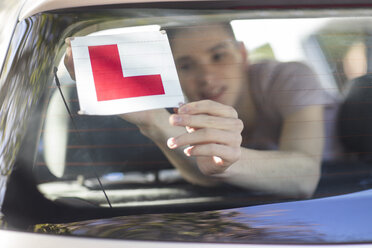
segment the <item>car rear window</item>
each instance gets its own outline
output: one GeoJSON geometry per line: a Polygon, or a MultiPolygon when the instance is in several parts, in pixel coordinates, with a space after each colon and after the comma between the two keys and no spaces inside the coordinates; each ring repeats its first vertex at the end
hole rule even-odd
{"type": "MultiPolygon", "coordinates": [[[[32,74],[32,87],[37,88],[40,99],[30,118],[22,147],[32,146],[31,152],[27,149],[20,150],[17,161],[24,161],[32,171],[38,189],[47,199],[73,206],[91,206],[105,208],[119,208],[160,209],[203,207],[203,209],[251,205],[293,199],[273,192],[246,189],[234,184],[225,183],[214,188],[198,186],[187,182],[173,166],[154,142],[142,134],[137,126],[117,116],[95,116],[81,115],[75,81],[69,75],[63,61],[66,49],[65,39],[69,37],[92,35],[103,35],[153,30],[167,30],[171,44],[175,38],[171,32],[188,32],[197,25],[203,27],[207,31],[222,23],[231,25],[234,36],[244,44],[250,67],[256,69],[250,75],[250,80],[259,82],[251,90],[256,106],[256,115],[267,113],[255,123],[246,126],[242,146],[248,149],[278,151],[284,141],[279,138],[284,134],[282,120],[303,109],[304,105],[322,107],[324,112],[321,119],[305,119],[293,122],[286,130],[289,139],[296,140],[300,146],[310,146],[312,150],[321,142],[323,148],[313,156],[321,161],[321,175],[319,185],[312,197],[340,194],[370,187],[370,151],[369,131],[365,126],[368,122],[370,49],[371,21],[368,11],[352,10],[340,10],[331,12],[327,10],[285,11],[154,9],[128,9],[124,8],[80,9],[49,12],[28,18],[24,23],[37,23],[30,26],[33,35],[25,46],[31,52],[31,44],[37,43],[33,52],[43,56],[53,55],[53,64],[46,64],[40,59],[33,65],[41,71],[32,74]],[[319,127],[325,128],[321,136],[291,133],[297,125],[306,125],[309,131],[319,127]],[[359,94],[366,94],[366,100],[360,100],[359,94]],[[296,75],[296,82],[289,78],[289,74],[296,75]],[[53,72],[53,66],[57,68],[56,76],[53,72]],[[62,85],[57,87],[56,80],[62,85]],[[274,78],[268,81],[269,76],[274,78]]],[[[189,64],[177,67],[179,78],[185,78],[189,64]]],[[[200,46],[214,37],[206,37],[200,32],[200,46]]],[[[273,163],[280,163],[280,158],[272,156],[273,163]]],[[[222,65],[233,66],[227,59],[222,65]]],[[[175,109],[166,109],[170,114],[175,113],[175,109]]],[[[187,35],[181,41],[187,44],[187,35]]],[[[230,80],[228,74],[223,80],[230,80]]],[[[194,70],[202,68],[202,64],[194,70]]],[[[177,55],[173,50],[175,60],[177,55]]]]}

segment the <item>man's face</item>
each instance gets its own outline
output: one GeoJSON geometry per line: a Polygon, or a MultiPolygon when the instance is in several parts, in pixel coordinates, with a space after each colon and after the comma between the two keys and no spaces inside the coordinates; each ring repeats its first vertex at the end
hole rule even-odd
{"type": "Polygon", "coordinates": [[[178,32],[172,40],[172,48],[181,84],[184,92],[190,101],[195,101],[205,99],[210,99],[227,105],[234,106],[237,102],[238,98],[242,92],[243,84],[247,83],[245,54],[231,35],[228,31],[221,26],[206,27],[190,27],[178,32]]]}

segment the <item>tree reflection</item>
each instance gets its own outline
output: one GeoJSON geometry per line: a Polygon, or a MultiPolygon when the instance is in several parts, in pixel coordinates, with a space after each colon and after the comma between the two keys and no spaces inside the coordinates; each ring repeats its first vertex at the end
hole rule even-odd
{"type": "Polygon", "coordinates": [[[268,242],[304,242],[309,241],[309,237],[312,237],[311,243],[315,241],[319,242],[319,235],[314,235],[314,231],[310,230],[308,226],[297,224],[296,228],[288,229],[288,226],[282,227],[278,226],[274,227],[264,226],[259,228],[250,226],[249,222],[253,217],[237,211],[208,211],[210,212],[173,214],[152,214],[136,216],[127,216],[108,219],[93,220],[66,224],[40,224],[33,227],[34,232],[41,233],[108,238],[124,239],[143,240],[201,242],[237,243],[268,242]]]}

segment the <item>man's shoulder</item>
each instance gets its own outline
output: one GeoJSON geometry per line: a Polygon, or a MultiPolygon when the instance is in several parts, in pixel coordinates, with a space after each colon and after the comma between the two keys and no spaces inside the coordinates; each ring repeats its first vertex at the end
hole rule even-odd
{"type": "Polygon", "coordinates": [[[291,62],[281,62],[273,60],[265,60],[250,65],[249,68],[249,73],[256,73],[265,75],[293,73],[297,73],[299,72],[301,73],[305,71],[312,71],[309,66],[304,63],[295,61],[291,62]]]}
{"type": "Polygon", "coordinates": [[[265,92],[267,93],[278,90],[294,89],[313,88],[318,88],[319,84],[317,77],[313,70],[309,66],[304,63],[300,62],[281,62],[270,60],[266,61],[262,61],[258,63],[251,64],[248,70],[248,74],[250,82],[251,87],[256,90],[264,94],[265,92]]]}

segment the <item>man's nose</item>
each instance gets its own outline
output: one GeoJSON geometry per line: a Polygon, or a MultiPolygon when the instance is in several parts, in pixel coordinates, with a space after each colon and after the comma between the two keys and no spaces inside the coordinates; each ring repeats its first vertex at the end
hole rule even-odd
{"type": "Polygon", "coordinates": [[[216,73],[212,67],[210,65],[206,64],[201,64],[198,69],[198,73],[197,77],[198,81],[201,86],[207,86],[213,84],[216,78],[216,73]]]}

